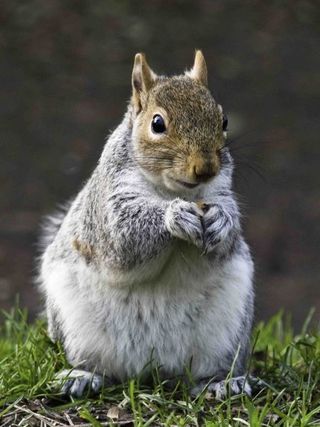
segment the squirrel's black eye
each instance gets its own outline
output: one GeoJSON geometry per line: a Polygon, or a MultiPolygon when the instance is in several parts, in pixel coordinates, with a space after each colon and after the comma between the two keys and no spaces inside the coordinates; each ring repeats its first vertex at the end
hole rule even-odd
{"type": "Polygon", "coordinates": [[[225,132],[227,131],[228,123],[228,118],[225,116],[223,116],[223,131],[225,132]]]}
{"type": "Polygon", "coordinates": [[[165,132],[166,128],[165,125],[164,120],[161,115],[157,114],[155,115],[154,116],[152,122],[152,129],[154,133],[161,133],[165,132]]]}

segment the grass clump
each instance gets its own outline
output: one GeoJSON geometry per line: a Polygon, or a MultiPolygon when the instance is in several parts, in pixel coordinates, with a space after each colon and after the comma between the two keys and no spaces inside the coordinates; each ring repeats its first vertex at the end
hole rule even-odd
{"type": "Polygon", "coordinates": [[[230,397],[222,402],[216,400],[211,394],[204,392],[196,399],[190,397],[186,388],[182,383],[178,383],[174,390],[167,390],[164,383],[159,380],[155,371],[155,380],[152,386],[144,386],[137,377],[125,384],[105,388],[98,397],[78,400],[66,400],[52,386],[55,373],[68,366],[62,347],[51,343],[46,334],[45,324],[40,320],[29,326],[26,319],[26,312],[17,309],[6,315],[0,338],[0,426],[66,426],[71,425],[94,426],[117,425],[152,426],[203,426],[207,427],[226,426],[309,426],[320,425],[320,331],[311,331],[308,318],[299,335],[295,334],[289,322],[281,312],[266,323],[261,322],[257,325],[253,335],[253,349],[250,364],[251,373],[263,381],[256,390],[252,398],[243,395],[230,397]]]}

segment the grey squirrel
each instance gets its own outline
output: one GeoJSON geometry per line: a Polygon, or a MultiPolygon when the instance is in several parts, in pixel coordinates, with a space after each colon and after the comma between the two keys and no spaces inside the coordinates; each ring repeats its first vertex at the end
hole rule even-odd
{"type": "Polygon", "coordinates": [[[193,68],[182,75],[170,77],[156,75],[150,68],[143,53],[136,54],[132,74],[132,97],[122,122],[108,138],[97,166],[87,182],[65,212],[53,217],[45,232],[45,249],[41,258],[39,281],[45,299],[49,334],[52,340],[61,340],[70,364],[77,369],[60,373],[60,378],[67,377],[62,391],[80,397],[89,386],[92,392],[99,392],[105,378],[121,381],[141,373],[152,359],[159,366],[163,378],[183,376],[189,367],[194,382],[190,393],[197,394],[206,386],[221,399],[226,393],[226,377],[233,366],[229,387],[232,393],[244,392],[250,395],[250,387],[245,375],[252,323],[254,294],[252,285],[253,265],[249,249],[242,236],[239,209],[232,190],[233,160],[225,143],[227,123],[221,106],[215,102],[207,86],[207,68],[202,51],[196,51],[193,68]]]}

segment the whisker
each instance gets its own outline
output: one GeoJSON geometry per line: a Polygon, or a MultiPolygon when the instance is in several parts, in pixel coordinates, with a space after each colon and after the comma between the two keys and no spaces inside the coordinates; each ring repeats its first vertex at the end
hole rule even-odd
{"type": "Polygon", "coordinates": [[[225,143],[225,147],[226,145],[227,147],[233,144],[241,142],[241,140],[242,140],[249,135],[253,136],[251,135],[255,132],[251,130],[243,133],[231,138],[228,137],[228,138],[225,143]]]}
{"type": "MultiPolygon", "coordinates": [[[[267,183],[267,180],[264,174],[258,169],[262,166],[258,165],[256,165],[255,162],[251,161],[247,161],[236,159],[235,158],[235,162],[236,166],[244,166],[248,168],[253,172],[261,179],[266,183],[267,183]]],[[[242,170],[244,169],[242,168],[241,168],[242,170]]]]}
{"type": "Polygon", "coordinates": [[[236,146],[230,146],[226,147],[229,148],[231,153],[234,153],[241,150],[253,148],[257,148],[259,147],[273,144],[273,141],[254,141],[256,142],[247,143],[242,145],[236,146]]]}
{"type": "MultiPolygon", "coordinates": [[[[155,148],[153,149],[157,151],[158,152],[160,152],[168,154],[168,151],[175,154],[177,157],[184,158],[184,156],[186,153],[183,147],[177,147],[172,144],[169,144],[163,141],[155,148]]],[[[148,145],[148,141],[143,141],[146,145],[147,147],[148,145]]],[[[172,139],[168,136],[165,137],[170,140],[172,139]]]]}
{"type": "Polygon", "coordinates": [[[172,141],[172,145],[166,145],[171,149],[176,150],[177,153],[182,154],[180,153],[187,154],[188,154],[183,145],[184,144],[180,144],[179,147],[175,147],[176,141],[173,140],[169,135],[165,135],[165,136],[171,143],[172,141]]]}

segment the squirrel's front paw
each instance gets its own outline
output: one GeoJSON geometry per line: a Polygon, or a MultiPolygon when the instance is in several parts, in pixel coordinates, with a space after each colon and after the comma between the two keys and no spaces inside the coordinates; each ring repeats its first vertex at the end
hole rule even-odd
{"type": "Polygon", "coordinates": [[[172,235],[179,238],[190,242],[194,244],[199,248],[203,248],[203,231],[201,219],[203,215],[203,211],[198,207],[196,203],[184,201],[180,199],[176,199],[171,202],[166,211],[165,218],[165,223],[168,230],[172,235]]]}
{"type": "Polygon", "coordinates": [[[215,249],[217,246],[227,238],[233,226],[233,221],[232,217],[228,212],[223,209],[221,205],[217,204],[211,204],[205,212],[203,219],[204,233],[204,253],[208,253],[215,249]]]}

